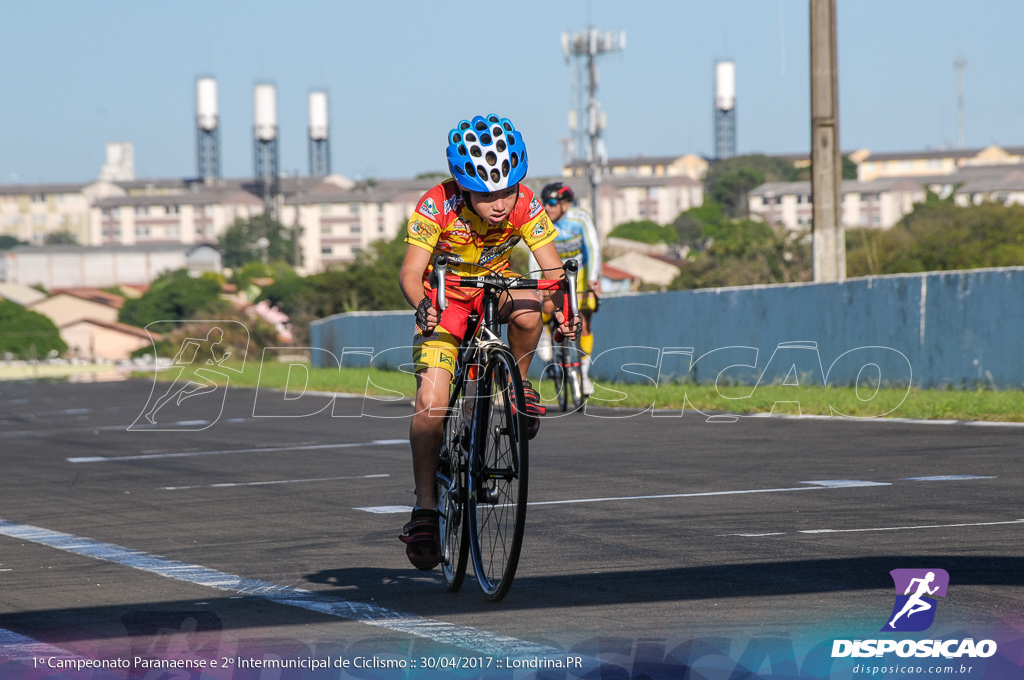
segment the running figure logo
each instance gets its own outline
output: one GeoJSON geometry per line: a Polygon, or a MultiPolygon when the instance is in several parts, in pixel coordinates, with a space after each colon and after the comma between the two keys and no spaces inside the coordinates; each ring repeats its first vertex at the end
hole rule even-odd
{"type": "Polygon", "coordinates": [[[889,572],[893,579],[896,591],[895,603],[888,621],[881,631],[892,631],[913,632],[924,631],[933,624],[936,611],[937,600],[931,596],[946,597],[949,580],[949,574],[943,569],[896,569],[889,572]]]}
{"type": "MultiPolygon", "coordinates": [[[[248,330],[238,321],[187,322],[194,332],[181,340],[173,359],[157,357],[157,369],[151,394],[138,418],[128,430],[173,430],[202,430],[213,425],[221,416],[231,373],[240,373],[248,346],[248,330]],[[233,325],[234,335],[243,339],[240,356],[234,356],[225,343],[225,329],[233,325]],[[195,407],[184,412],[181,407],[187,398],[195,407]],[[161,374],[167,374],[170,380],[161,380],[161,374]],[[225,363],[230,357],[232,364],[225,363]]],[[[179,322],[162,321],[149,324],[146,329],[154,340],[154,349],[158,346],[156,340],[172,334],[179,322]],[[159,333],[161,324],[167,327],[167,333],[159,333]]]]}

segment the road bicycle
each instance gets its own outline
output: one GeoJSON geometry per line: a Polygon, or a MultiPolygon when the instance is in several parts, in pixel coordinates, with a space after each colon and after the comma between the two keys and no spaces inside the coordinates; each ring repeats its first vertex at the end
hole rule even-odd
{"type": "Polygon", "coordinates": [[[583,379],[581,361],[583,354],[577,338],[569,338],[557,333],[557,321],[553,317],[549,323],[549,329],[552,340],[552,362],[545,367],[545,375],[550,377],[553,381],[560,410],[566,412],[571,404],[573,412],[579,410],[585,399],[583,391],[583,379]]]}
{"type": "Polygon", "coordinates": [[[496,273],[472,278],[447,274],[448,258],[442,254],[434,259],[438,311],[446,308],[446,287],[483,288],[482,314],[472,323],[461,345],[453,376],[448,407],[444,416],[444,432],[436,478],[443,577],[447,588],[454,592],[462,586],[471,556],[475,576],[488,601],[500,601],[509,591],[517,569],[524,534],[529,472],[529,449],[525,418],[525,401],[523,383],[515,358],[501,336],[499,313],[503,295],[517,289],[566,290],[566,301],[574,318],[578,315],[575,286],[577,264],[573,259],[564,264],[565,279],[506,278],[496,273]]]}

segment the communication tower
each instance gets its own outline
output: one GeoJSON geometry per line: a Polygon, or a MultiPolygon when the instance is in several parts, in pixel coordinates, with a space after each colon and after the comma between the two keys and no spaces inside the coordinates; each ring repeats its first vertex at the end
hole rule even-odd
{"type": "Polygon", "coordinates": [[[965,146],[964,104],[964,70],[967,65],[966,60],[960,57],[954,62],[954,66],[957,72],[957,148],[962,150],[965,146]]]}
{"type": "Polygon", "coordinates": [[[735,64],[730,61],[720,61],[715,63],[715,111],[714,115],[715,127],[715,158],[720,159],[733,158],[736,154],[736,109],[735,64]]]}
{"type": "Polygon", "coordinates": [[[197,177],[208,183],[221,178],[219,144],[219,122],[216,79],[208,77],[201,77],[196,80],[197,162],[197,177]]]}
{"type": "Polygon", "coordinates": [[[265,212],[269,215],[274,213],[274,202],[279,190],[278,129],[276,103],[276,87],[271,84],[256,84],[254,91],[254,174],[260,195],[263,200],[265,212]]]}
{"type": "Polygon", "coordinates": [[[325,176],[331,174],[331,160],[329,136],[328,100],[326,91],[314,91],[309,94],[309,172],[311,176],[325,176]]]}
{"type": "Polygon", "coordinates": [[[598,187],[601,180],[601,166],[607,161],[602,136],[603,131],[606,127],[606,117],[596,97],[598,82],[597,58],[600,54],[625,50],[625,32],[607,32],[603,34],[592,26],[574,35],[563,31],[561,39],[564,56],[567,62],[575,58],[576,76],[572,82],[576,89],[577,109],[570,113],[570,127],[573,133],[572,152],[576,159],[588,161],[588,175],[591,187],[591,211],[598,233],[602,234],[600,221],[598,187]]]}

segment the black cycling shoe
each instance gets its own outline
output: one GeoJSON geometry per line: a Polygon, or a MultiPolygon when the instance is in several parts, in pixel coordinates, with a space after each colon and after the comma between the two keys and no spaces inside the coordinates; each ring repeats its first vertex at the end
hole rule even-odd
{"type": "Polygon", "coordinates": [[[539,416],[546,414],[546,408],[540,404],[540,397],[538,392],[533,388],[532,383],[528,380],[524,380],[523,383],[525,402],[524,412],[522,415],[528,439],[533,440],[539,432],[540,424],[539,416]]]}
{"type": "Polygon", "coordinates": [[[399,539],[406,544],[406,554],[411,564],[418,569],[427,571],[432,569],[441,562],[439,522],[439,512],[435,509],[414,509],[410,520],[403,528],[403,532],[399,539]]]}

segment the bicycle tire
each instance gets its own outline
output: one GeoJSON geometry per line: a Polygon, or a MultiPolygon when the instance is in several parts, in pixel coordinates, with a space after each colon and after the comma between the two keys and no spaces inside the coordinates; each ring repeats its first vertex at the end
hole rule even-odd
{"type": "Polygon", "coordinates": [[[559,407],[562,412],[566,411],[568,407],[568,393],[566,375],[566,367],[568,358],[565,349],[564,340],[554,344],[554,356],[555,362],[553,369],[556,392],[559,407]]]}
{"type": "Polygon", "coordinates": [[[467,465],[465,452],[469,446],[462,401],[462,385],[456,385],[453,389],[448,411],[445,416],[443,437],[436,480],[442,560],[441,569],[446,588],[453,592],[461,588],[466,574],[469,549],[469,534],[464,501],[468,496],[466,470],[467,465]]]}
{"type": "Polygon", "coordinates": [[[568,368],[568,380],[566,380],[566,390],[571,398],[574,412],[582,407],[584,400],[582,381],[582,371],[578,363],[568,368]]]}
{"type": "Polygon", "coordinates": [[[475,414],[474,454],[471,459],[469,474],[470,499],[467,505],[470,545],[476,577],[487,599],[497,602],[507,594],[515,577],[522,545],[527,504],[528,476],[528,439],[520,417],[525,403],[521,376],[511,352],[504,348],[491,349],[480,384],[475,414]]]}

